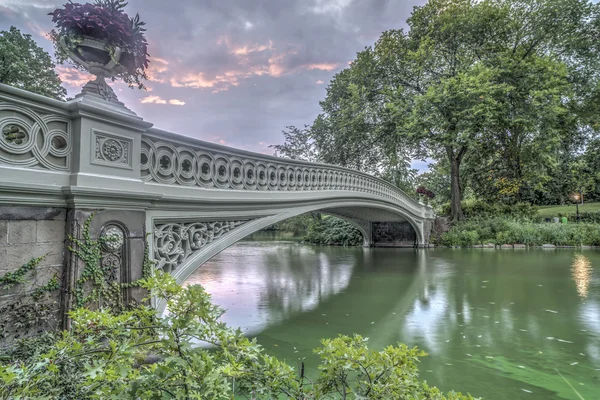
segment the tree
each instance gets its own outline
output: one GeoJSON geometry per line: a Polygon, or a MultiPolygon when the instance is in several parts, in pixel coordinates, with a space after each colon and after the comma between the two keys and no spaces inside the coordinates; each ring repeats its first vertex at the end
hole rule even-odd
{"type": "Polygon", "coordinates": [[[596,19],[597,5],[576,0],[529,1],[509,0],[474,1],[470,0],[433,0],[421,7],[417,7],[408,21],[410,32],[396,30],[385,32],[372,50],[378,63],[383,65],[390,106],[395,109],[399,135],[422,146],[434,157],[446,156],[451,166],[451,213],[454,220],[461,219],[461,200],[460,170],[463,160],[473,155],[485,155],[495,163],[502,160],[504,172],[497,183],[509,194],[541,166],[549,165],[563,131],[564,121],[576,122],[576,109],[570,106],[583,98],[579,90],[583,57],[588,65],[597,65],[598,57],[582,53],[577,45],[590,40],[591,22],[596,19]]]}
{"type": "Polygon", "coordinates": [[[29,34],[23,34],[16,27],[12,26],[9,31],[0,31],[0,83],[17,87],[31,92],[61,100],[65,99],[66,91],[61,85],[61,81],[54,69],[55,65],[49,54],[36,44],[29,34]]]}
{"type": "Polygon", "coordinates": [[[294,126],[287,126],[286,130],[282,131],[285,139],[284,144],[280,145],[271,145],[268,147],[275,149],[275,155],[278,156],[296,160],[315,162],[318,160],[318,153],[313,140],[312,141],[310,126],[305,126],[302,130],[294,126]]]}

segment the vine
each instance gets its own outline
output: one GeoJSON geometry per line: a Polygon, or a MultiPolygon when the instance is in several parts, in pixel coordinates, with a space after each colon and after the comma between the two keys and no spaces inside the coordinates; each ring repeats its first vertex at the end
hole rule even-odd
{"type": "MultiPolygon", "coordinates": [[[[93,239],[91,233],[91,224],[96,212],[93,212],[85,221],[82,228],[81,239],[68,235],[72,245],[67,248],[84,263],[84,268],[73,289],[74,301],[75,308],[84,307],[93,302],[97,302],[102,306],[108,307],[117,310],[123,310],[125,307],[122,290],[139,286],[140,279],[129,283],[121,283],[109,280],[110,266],[102,267],[101,262],[102,256],[102,245],[120,240],[115,236],[98,237],[98,239],[93,239]],[[86,294],[86,286],[88,289],[86,294]]],[[[142,266],[142,279],[151,276],[153,262],[149,257],[149,253],[147,243],[144,252],[144,258],[142,266]]]]}
{"type": "MultiPolygon", "coordinates": [[[[0,339],[4,339],[8,337],[11,331],[15,334],[16,332],[26,333],[33,327],[37,326],[41,323],[50,321],[54,317],[53,308],[54,303],[37,301],[45,294],[58,290],[60,286],[56,273],[47,284],[37,287],[30,295],[34,301],[30,301],[26,295],[18,296],[17,300],[10,303],[0,308],[0,339]]],[[[0,287],[4,290],[8,290],[17,285],[25,283],[27,274],[35,270],[46,256],[44,255],[32,259],[14,271],[8,272],[0,277],[0,287]]]]}
{"type": "Polygon", "coordinates": [[[42,260],[45,258],[45,255],[39,257],[31,259],[31,260],[14,271],[8,272],[2,276],[0,276],[0,285],[4,289],[9,289],[17,284],[21,284],[25,282],[25,276],[28,272],[33,270],[37,268],[42,260]]]}

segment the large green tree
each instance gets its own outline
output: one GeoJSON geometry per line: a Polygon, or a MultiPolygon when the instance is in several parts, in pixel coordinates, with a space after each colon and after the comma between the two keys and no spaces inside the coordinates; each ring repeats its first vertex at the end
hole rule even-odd
{"type": "Polygon", "coordinates": [[[334,77],[321,104],[323,112],[309,129],[321,160],[369,172],[402,166],[408,156],[416,158],[430,157],[448,163],[450,171],[451,213],[455,221],[463,216],[460,202],[463,190],[461,176],[463,161],[475,167],[479,181],[488,176],[488,189],[509,201],[522,200],[525,185],[538,190],[549,181],[561,144],[587,126],[597,125],[598,72],[599,68],[598,36],[599,6],[589,1],[571,0],[430,0],[426,5],[415,8],[407,22],[410,29],[385,31],[375,45],[359,53],[351,66],[334,77]]]}
{"type": "Polygon", "coordinates": [[[14,26],[8,31],[0,31],[0,83],[9,85],[46,96],[61,100],[65,99],[66,91],[61,85],[61,81],[54,69],[55,65],[49,54],[36,44],[31,35],[22,33],[14,26]]]}
{"type": "Polygon", "coordinates": [[[372,50],[378,63],[384,65],[389,104],[396,111],[397,133],[407,140],[420,145],[433,157],[446,156],[451,168],[451,213],[454,220],[462,218],[460,172],[463,159],[473,156],[492,165],[490,169],[503,169],[497,189],[507,195],[518,191],[522,181],[532,174],[538,174],[551,165],[566,124],[578,124],[576,105],[589,93],[580,89],[594,81],[591,65],[597,65],[598,56],[581,50],[581,43],[592,43],[598,7],[590,2],[574,0],[521,1],[517,0],[431,0],[425,6],[416,8],[408,22],[410,31],[396,30],[385,32],[372,50]],[[588,70],[584,86],[582,69],[588,70]]]}

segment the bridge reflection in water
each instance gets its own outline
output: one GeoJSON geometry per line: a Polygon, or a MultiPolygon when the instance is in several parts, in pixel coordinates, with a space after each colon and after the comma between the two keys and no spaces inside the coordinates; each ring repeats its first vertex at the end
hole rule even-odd
{"type": "Polygon", "coordinates": [[[271,352],[294,365],[303,358],[308,370],[319,361],[312,352],[321,338],[356,333],[369,337],[370,347],[381,348],[399,341],[412,346],[417,345],[429,353],[420,366],[421,373],[427,381],[448,390],[457,389],[490,399],[519,399],[578,398],[555,370],[559,371],[586,398],[594,398],[600,386],[600,276],[594,266],[600,264],[600,253],[591,251],[580,254],[571,250],[518,252],[481,249],[464,250],[442,249],[423,251],[404,249],[311,247],[289,242],[242,242],[211,260],[191,276],[190,282],[203,283],[216,302],[228,310],[224,317],[233,326],[241,326],[271,352]],[[587,298],[580,297],[580,280],[573,281],[572,268],[575,263],[584,264],[587,298]]]}

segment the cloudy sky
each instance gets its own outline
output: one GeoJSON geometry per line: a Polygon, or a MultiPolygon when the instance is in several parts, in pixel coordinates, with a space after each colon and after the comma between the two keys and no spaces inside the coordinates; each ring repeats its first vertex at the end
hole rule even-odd
{"type": "MultiPolygon", "coordinates": [[[[311,123],[320,111],[318,102],[323,99],[328,82],[354,58],[356,53],[372,43],[387,29],[405,27],[405,21],[414,6],[425,2],[420,0],[130,0],[126,10],[131,15],[137,12],[146,23],[151,65],[148,74],[147,91],[131,90],[119,82],[113,86],[120,100],[139,115],[159,128],[205,140],[264,153],[273,154],[267,145],[282,142],[281,130],[288,125],[302,126],[311,123]]],[[[13,24],[24,32],[32,34],[39,44],[53,54],[52,46],[45,34],[53,28],[49,13],[67,0],[0,0],[0,30],[6,30],[13,24]]],[[[58,71],[70,96],[77,94],[89,77],[67,66],[58,66],[58,71]]]]}

